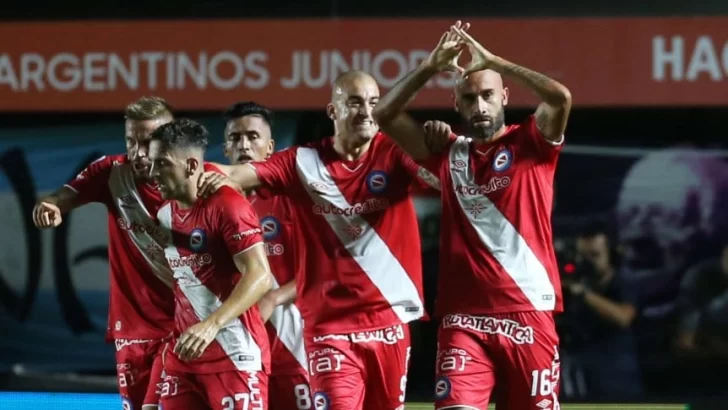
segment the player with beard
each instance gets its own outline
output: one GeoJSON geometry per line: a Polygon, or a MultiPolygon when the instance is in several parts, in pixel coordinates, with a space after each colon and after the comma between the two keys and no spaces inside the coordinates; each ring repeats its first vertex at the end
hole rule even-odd
{"type": "Polygon", "coordinates": [[[554,80],[492,54],[467,33],[468,25],[458,23],[445,33],[427,61],[401,80],[374,110],[374,116],[386,132],[417,160],[422,162],[440,177],[442,188],[441,264],[435,314],[443,318],[438,335],[436,402],[437,409],[486,409],[496,380],[505,387],[502,396],[496,399],[497,406],[510,409],[559,408],[557,395],[559,376],[558,341],[552,313],[562,310],[561,289],[552,241],[551,216],[554,174],[571,105],[569,89],[554,80]],[[469,124],[468,136],[443,138],[444,152],[437,154],[429,149],[421,126],[403,111],[410,100],[434,75],[447,70],[457,70],[463,74],[455,89],[456,109],[469,124]],[[519,125],[504,125],[504,108],[508,102],[508,89],[503,86],[502,76],[529,88],[543,100],[534,114],[519,125]],[[473,58],[464,70],[456,61],[466,46],[473,58]]]}
{"type": "MultiPolygon", "coordinates": [[[[294,248],[303,243],[297,230],[289,198],[281,195],[268,197],[249,191],[246,195],[258,214],[269,261],[274,279],[273,288],[258,303],[263,319],[268,320],[266,326],[271,346],[272,363],[269,379],[269,405],[271,409],[312,409],[312,400],[308,380],[308,366],[303,340],[302,318],[298,307],[293,303],[296,299],[295,277],[294,270],[301,267],[295,258],[294,248]]],[[[275,142],[272,137],[273,112],[255,102],[242,102],[229,106],[224,115],[226,119],[224,153],[231,164],[244,164],[254,161],[265,161],[273,154],[275,142]]]]}
{"type": "MultiPolygon", "coordinates": [[[[267,161],[221,168],[244,191],[261,187],[292,198],[299,228],[306,245],[297,248],[296,261],[302,265],[296,272],[296,291],[304,320],[304,334],[309,363],[309,373],[316,408],[347,409],[391,409],[403,407],[410,350],[408,323],[425,315],[422,299],[422,270],[417,216],[410,195],[411,185],[419,175],[429,175],[388,138],[381,133],[371,114],[379,99],[379,86],[369,74],[354,70],[338,76],[333,85],[331,102],[327,106],[327,114],[334,123],[335,135],[304,146],[298,146],[273,154],[267,161]]],[[[213,191],[223,183],[215,175],[205,174],[201,196],[213,191]]]]}
{"type": "Polygon", "coordinates": [[[172,110],[162,98],[144,97],[128,105],[125,110],[125,137],[127,153],[102,157],[92,163],[74,179],[52,194],[39,199],[33,211],[34,224],[40,228],[56,227],[62,223],[62,215],[85,204],[93,202],[103,203],[108,208],[110,287],[107,340],[115,342],[118,386],[125,408],[157,409],[159,395],[155,391],[162,372],[161,351],[173,328],[174,300],[172,290],[173,276],[159,244],[166,240],[168,234],[157,226],[156,213],[163,200],[153,183],[148,179],[150,163],[148,159],[149,137],[156,128],[173,120],[172,110]]]}

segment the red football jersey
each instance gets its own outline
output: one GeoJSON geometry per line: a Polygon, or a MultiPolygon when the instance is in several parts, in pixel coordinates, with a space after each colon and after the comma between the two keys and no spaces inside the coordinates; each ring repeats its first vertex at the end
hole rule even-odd
{"type": "MultiPolygon", "coordinates": [[[[224,187],[206,200],[198,200],[191,209],[181,209],[175,201],[168,202],[160,208],[157,214],[160,226],[171,231],[172,239],[163,250],[173,272],[176,283],[174,292],[175,308],[175,341],[187,329],[205,319],[222,305],[242,276],[234,262],[233,255],[246,251],[262,242],[261,231],[255,211],[243,195],[228,187],[224,187]]],[[[266,330],[256,304],[222,328],[200,358],[188,363],[180,361],[174,354],[168,354],[165,367],[173,370],[194,373],[215,373],[231,371],[257,371],[269,369],[270,355],[266,330]]]]}
{"type": "Polygon", "coordinates": [[[297,292],[307,334],[317,335],[363,331],[409,322],[423,317],[421,257],[417,217],[408,191],[420,168],[384,135],[378,134],[365,154],[356,161],[343,160],[334,150],[332,138],[278,152],[265,162],[252,164],[263,186],[275,193],[289,196],[295,204],[296,222],[304,238],[305,256],[296,260],[304,266],[296,270],[297,292]]]}
{"type": "MultiPolygon", "coordinates": [[[[274,289],[284,285],[295,278],[295,269],[301,266],[297,261],[297,257],[301,257],[304,250],[294,250],[304,242],[299,236],[293,215],[293,209],[289,199],[284,196],[277,196],[266,198],[252,193],[248,198],[258,215],[269,263],[275,280],[274,289]]],[[[271,346],[272,363],[271,368],[271,375],[306,374],[308,368],[303,339],[303,323],[299,307],[295,304],[277,306],[266,326],[271,346]]]]}
{"type": "Polygon", "coordinates": [[[441,182],[442,214],[440,245],[440,269],[436,310],[438,316],[455,313],[486,314],[510,312],[562,310],[561,286],[553,245],[551,222],[553,199],[553,182],[558,157],[563,144],[552,144],[542,136],[532,115],[522,124],[508,126],[504,135],[493,142],[477,145],[464,136],[453,138],[445,150],[427,161],[426,166],[438,176],[441,182]]]}
{"type": "Polygon", "coordinates": [[[166,243],[169,234],[157,226],[156,213],[163,201],[156,187],[150,183],[136,180],[126,155],[103,156],[91,164],[65,186],[77,193],[81,204],[96,202],[105,204],[108,210],[108,227],[109,239],[108,250],[110,273],[110,300],[107,339],[157,339],[169,336],[173,329],[173,275],[161,250],[160,243],[166,243]]]}

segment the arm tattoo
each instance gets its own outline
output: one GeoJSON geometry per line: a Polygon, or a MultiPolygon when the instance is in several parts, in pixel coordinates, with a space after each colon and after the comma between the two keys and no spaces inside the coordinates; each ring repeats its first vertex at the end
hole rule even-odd
{"type": "Polygon", "coordinates": [[[440,180],[433,174],[424,168],[420,167],[417,173],[418,178],[425,182],[429,186],[439,191],[441,190],[440,180]]]}
{"type": "Polygon", "coordinates": [[[546,76],[542,74],[537,72],[515,64],[511,63],[504,67],[504,74],[509,75],[517,76],[523,78],[527,82],[532,84],[537,87],[543,87],[555,81],[546,76]]]}
{"type": "Polygon", "coordinates": [[[544,130],[548,129],[549,124],[551,120],[551,117],[549,116],[549,112],[545,110],[537,110],[535,118],[536,124],[538,129],[540,130],[544,130]]]}

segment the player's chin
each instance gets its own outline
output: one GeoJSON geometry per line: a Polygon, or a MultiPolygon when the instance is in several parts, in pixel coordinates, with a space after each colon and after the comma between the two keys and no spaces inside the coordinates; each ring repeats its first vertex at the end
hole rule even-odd
{"type": "Polygon", "coordinates": [[[371,140],[377,133],[378,132],[378,128],[374,127],[369,127],[361,129],[357,129],[356,134],[360,139],[367,140],[371,140]]]}

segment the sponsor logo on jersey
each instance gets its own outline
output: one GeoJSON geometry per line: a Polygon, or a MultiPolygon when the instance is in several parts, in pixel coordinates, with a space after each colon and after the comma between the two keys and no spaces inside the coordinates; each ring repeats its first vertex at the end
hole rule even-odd
{"type": "Polygon", "coordinates": [[[381,171],[371,171],[366,178],[366,183],[368,188],[370,192],[375,193],[381,193],[385,191],[388,185],[388,176],[385,172],[381,171]]]}
{"type": "Polygon", "coordinates": [[[398,325],[393,327],[382,329],[353,333],[350,334],[351,342],[356,343],[379,342],[391,345],[396,344],[398,341],[406,339],[402,325],[398,325]]]}
{"type": "MultiPolygon", "coordinates": [[[[135,339],[115,339],[115,346],[117,351],[119,351],[126,347],[136,344],[140,344],[147,343],[151,342],[153,340],[135,339]]],[[[117,364],[117,368],[119,367],[117,364]]]]}
{"type": "Polygon", "coordinates": [[[487,316],[475,316],[456,314],[445,316],[442,323],[443,328],[453,328],[453,327],[472,330],[484,333],[504,336],[510,339],[517,344],[534,344],[534,329],[530,326],[524,326],[517,322],[512,320],[495,318],[487,316]]]}
{"type": "Polygon", "coordinates": [[[435,386],[435,396],[436,400],[442,400],[448,397],[450,393],[451,389],[451,384],[449,380],[446,376],[442,376],[437,379],[435,386]]]}
{"type": "Polygon", "coordinates": [[[193,255],[180,257],[178,258],[167,258],[169,264],[172,269],[184,267],[189,267],[194,268],[203,266],[212,263],[212,256],[209,254],[195,254],[193,255]]]}
{"type": "Polygon", "coordinates": [[[189,242],[190,247],[193,251],[198,252],[204,249],[206,244],[206,235],[205,231],[200,228],[196,228],[191,231],[190,235],[189,242]]]}
{"type": "Polygon", "coordinates": [[[328,189],[328,185],[325,184],[320,182],[313,182],[309,184],[309,185],[313,191],[321,194],[325,194],[326,193],[328,189]]]}
{"type": "Polygon", "coordinates": [[[261,227],[264,240],[269,241],[274,239],[280,235],[281,224],[278,219],[273,216],[267,216],[262,218],[260,222],[261,227]]]}
{"type": "Polygon", "coordinates": [[[127,196],[122,196],[118,198],[118,202],[120,207],[122,208],[129,209],[133,209],[136,207],[137,203],[136,198],[132,195],[125,195],[127,196]]]}
{"type": "Polygon", "coordinates": [[[321,215],[331,214],[336,215],[352,216],[370,213],[373,212],[382,211],[388,208],[390,204],[388,199],[372,198],[360,203],[358,203],[343,209],[330,204],[315,204],[313,207],[314,214],[321,215]]]}
{"type": "Polygon", "coordinates": [[[241,240],[246,237],[256,234],[261,234],[262,232],[260,228],[254,228],[252,229],[246,230],[232,235],[232,239],[237,241],[241,240]]]}
{"type": "Polygon", "coordinates": [[[511,178],[507,176],[501,177],[494,176],[485,185],[456,185],[455,189],[456,193],[462,196],[466,196],[485,195],[507,187],[511,184],[511,178]]]}
{"type": "Polygon", "coordinates": [[[513,156],[511,151],[507,148],[502,148],[501,150],[497,151],[494,157],[492,164],[492,169],[497,172],[503,172],[509,169],[512,163],[513,156]]]}
{"type": "Polygon", "coordinates": [[[136,221],[127,221],[123,218],[118,218],[117,223],[120,228],[124,230],[130,231],[136,234],[149,234],[157,243],[166,245],[167,241],[167,233],[165,229],[153,223],[149,223],[147,224],[136,221]]]}

